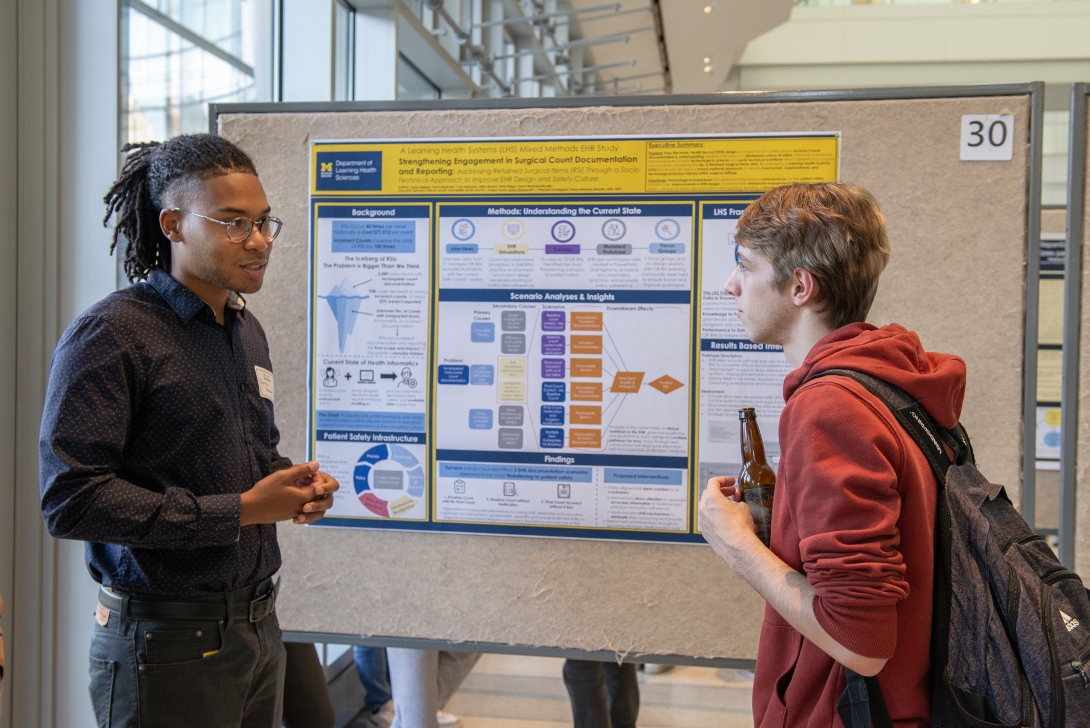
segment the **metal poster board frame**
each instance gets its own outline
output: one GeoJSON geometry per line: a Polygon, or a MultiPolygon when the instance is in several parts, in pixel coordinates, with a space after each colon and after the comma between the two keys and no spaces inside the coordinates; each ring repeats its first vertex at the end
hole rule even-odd
{"type": "MultiPolygon", "coordinates": [[[[209,104],[210,131],[218,134],[220,114],[297,114],[355,112],[471,111],[597,107],[679,106],[921,100],[1018,96],[1029,97],[1029,142],[1026,198],[1025,289],[1025,333],[1023,357],[1022,509],[1031,524],[1035,508],[1035,444],[1038,308],[1044,83],[1035,83],[777,92],[736,92],[701,95],[517,99],[481,99],[438,101],[313,102],[209,104]]],[[[753,661],[744,659],[696,657],[674,654],[617,653],[609,650],[587,650],[491,642],[465,642],[385,636],[370,636],[314,631],[286,631],[285,640],[296,641],[487,652],[601,660],[617,660],[752,669],[753,661]]]]}
{"type": "Polygon", "coordinates": [[[1073,569],[1075,564],[1077,465],[1079,426],[1079,383],[1082,264],[1082,248],[1085,234],[1084,225],[1086,178],[1087,124],[1087,102],[1090,95],[1090,83],[1075,83],[1071,89],[1065,267],[1062,377],[1060,487],[1058,533],[1060,561],[1068,568],[1073,569]]]}

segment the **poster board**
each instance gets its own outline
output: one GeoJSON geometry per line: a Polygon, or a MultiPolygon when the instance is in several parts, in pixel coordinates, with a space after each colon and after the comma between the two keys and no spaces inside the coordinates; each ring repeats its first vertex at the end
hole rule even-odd
{"type": "MultiPolygon", "coordinates": [[[[306,353],[308,277],[308,156],[313,139],[479,137],[841,132],[841,179],[871,188],[887,216],[894,254],[881,283],[871,318],[876,325],[896,321],[919,332],[926,348],[962,355],[970,369],[964,416],[982,468],[1018,497],[1024,449],[1025,378],[1035,373],[1025,354],[1027,327],[1035,324],[1035,263],[1039,192],[1039,85],[779,94],[739,94],[661,99],[618,99],[588,108],[569,100],[453,102],[434,109],[418,103],[217,107],[216,129],[253,155],[272,205],[285,223],[263,290],[250,303],[268,333],[277,380],[277,418],[285,454],[298,460],[306,452],[306,353]],[[1013,114],[1014,144],[1010,162],[963,162],[957,155],[963,114],[1013,114]]],[[[280,617],[285,630],[340,635],[344,641],[423,645],[459,644],[466,648],[558,654],[654,655],[658,661],[753,659],[764,603],[705,546],[286,527],[279,529],[284,560],[280,617]]]]}
{"type": "Polygon", "coordinates": [[[1090,576],[1090,399],[1090,304],[1083,292],[1087,291],[1089,271],[1084,263],[1090,234],[1090,187],[1086,183],[1090,162],[1088,155],[1088,104],[1090,100],[1090,84],[1081,83],[1072,85],[1067,218],[1067,246],[1064,331],[1063,392],[1060,511],[1059,524],[1060,556],[1065,565],[1073,569],[1087,581],[1090,576]]]}

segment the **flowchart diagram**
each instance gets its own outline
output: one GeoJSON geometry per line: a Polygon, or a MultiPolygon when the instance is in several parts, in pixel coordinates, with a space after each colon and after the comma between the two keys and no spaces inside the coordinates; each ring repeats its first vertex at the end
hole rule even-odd
{"type": "Polygon", "coordinates": [[[635,205],[488,205],[439,207],[439,291],[436,381],[437,520],[677,531],[687,529],[687,460],[690,399],[686,394],[691,364],[691,292],[693,205],[645,204],[635,205]]]}

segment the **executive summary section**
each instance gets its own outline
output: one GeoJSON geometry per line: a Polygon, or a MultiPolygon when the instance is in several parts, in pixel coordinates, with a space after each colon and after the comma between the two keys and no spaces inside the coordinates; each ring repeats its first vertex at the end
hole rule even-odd
{"type": "Polygon", "coordinates": [[[689,529],[689,445],[694,203],[619,202],[438,204],[438,282],[435,400],[435,521],[442,522],[687,533],[689,529]]]}

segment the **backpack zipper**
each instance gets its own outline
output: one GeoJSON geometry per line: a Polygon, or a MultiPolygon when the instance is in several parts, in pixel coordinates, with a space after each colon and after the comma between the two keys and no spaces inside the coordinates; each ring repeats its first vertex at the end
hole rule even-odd
{"type": "Polygon", "coordinates": [[[1090,674],[1087,670],[1087,662],[1090,661],[1090,641],[1070,664],[1076,674],[1078,674],[1083,678],[1084,687],[1090,687],[1090,674]]]}
{"type": "Polygon", "coordinates": [[[1033,533],[1016,538],[1010,538],[1004,541],[1001,545],[1001,553],[1005,555],[1012,545],[1018,544],[1019,545],[1034,541],[1044,541],[1043,537],[1034,533],[1033,533]]]}

